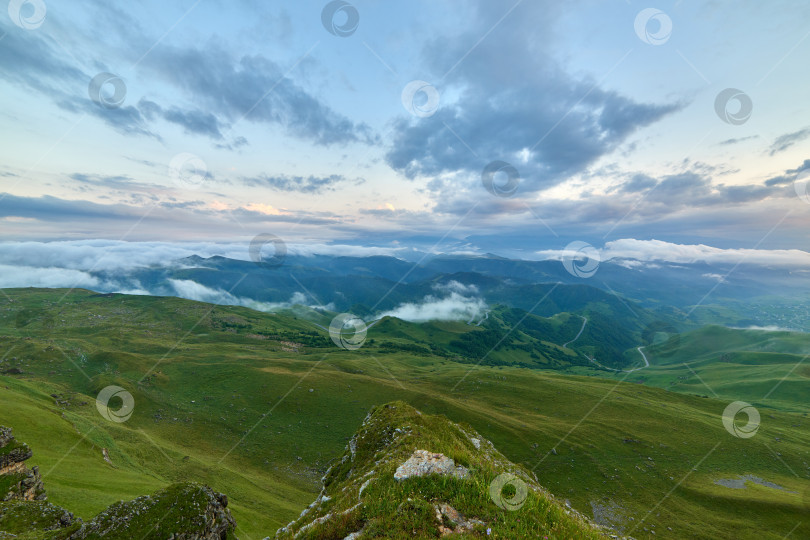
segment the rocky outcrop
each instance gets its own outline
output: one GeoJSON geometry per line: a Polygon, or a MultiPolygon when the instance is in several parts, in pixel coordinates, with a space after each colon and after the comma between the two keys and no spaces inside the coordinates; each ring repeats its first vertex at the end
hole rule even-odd
{"type": "Polygon", "coordinates": [[[209,486],[187,482],[172,485],[152,495],[139,497],[131,501],[115,503],[84,525],[70,540],[93,539],[108,537],[115,538],[131,537],[136,538],[156,538],[176,540],[223,540],[233,535],[236,524],[227,507],[228,501],[225,495],[213,491],[209,486]]]}
{"type": "Polygon", "coordinates": [[[406,403],[396,402],[373,408],[340,457],[334,463],[323,478],[323,488],[316,500],[293,521],[276,532],[276,539],[306,539],[333,538],[347,540],[361,540],[367,538],[439,538],[451,535],[510,538],[539,538],[548,537],[589,539],[604,538],[605,532],[557,500],[539,485],[531,473],[509,461],[488,441],[468,426],[456,424],[441,416],[424,415],[406,403]]]}
{"type": "Polygon", "coordinates": [[[37,467],[27,468],[24,462],[33,456],[28,445],[15,440],[10,429],[0,427],[0,539],[17,537],[32,538],[47,538],[51,540],[93,540],[103,538],[155,538],[175,540],[224,540],[233,536],[236,524],[229,510],[227,497],[204,485],[188,482],[174,484],[152,495],[139,497],[131,501],[114,503],[86,524],[64,509],[46,502],[41,478],[37,467]]]}
{"type": "Polygon", "coordinates": [[[76,519],[73,514],[46,501],[46,495],[38,467],[28,468],[25,462],[32,457],[33,453],[25,443],[16,440],[10,428],[0,427],[0,539],[17,537],[30,538],[47,538],[53,540],[67,540],[81,525],[81,521],[76,519]]]}
{"type": "Polygon", "coordinates": [[[32,457],[33,453],[26,444],[15,440],[11,429],[6,427],[0,427],[0,476],[3,488],[0,494],[0,500],[4,501],[15,500],[23,500],[28,501],[43,500],[47,498],[39,471],[37,466],[28,469],[25,462],[32,457]]]}
{"type": "Polygon", "coordinates": [[[443,537],[450,534],[463,534],[475,530],[476,527],[485,525],[485,523],[476,519],[468,519],[449,504],[442,503],[434,505],[437,523],[440,523],[439,527],[439,531],[443,537]]]}
{"type": "Polygon", "coordinates": [[[46,538],[50,540],[68,540],[81,526],[81,520],[76,518],[69,512],[62,508],[45,501],[30,501],[13,500],[0,503],[0,539],[17,537],[24,538],[46,538]]]}

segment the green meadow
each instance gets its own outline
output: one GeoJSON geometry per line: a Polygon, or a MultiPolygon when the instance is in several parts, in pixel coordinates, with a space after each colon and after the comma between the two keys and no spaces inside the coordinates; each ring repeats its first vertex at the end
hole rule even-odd
{"type": "MultiPolygon", "coordinates": [[[[545,370],[507,362],[509,355],[531,355],[520,347],[497,352],[498,366],[469,356],[450,345],[465,334],[486,330],[461,323],[410,324],[387,318],[369,329],[366,344],[355,352],[337,348],[324,330],[294,313],[274,314],[172,298],[98,294],[82,290],[6,289],[0,309],[0,419],[34,450],[31,464],[40,466],[50,500],[87,520],[113,502],[147,494],[180,480],[200,481],[229,496],[239,538],[261,539],[292,520],[317,496],[325,470],[339,456],[372,407],[399,399],[425,412],[470,424],[508,458],[534,472],[540,484],[578,510],[637,538],[809,538],[810,421],[806,401],[809,373],[804,363],[788,374],[808,343],[800,334],[779,336],[709,327],[681,336],[678,350],[666,357],[649,348],[652,367],[628,374],[591,369],[576,362],[545,370]],[[737,438],[724,429],[721,416],[729,401],[746,400],[760,408],[762,422],[755,437],[737,438]],[[108,385],[118,385],[133,394],[133,416],[120,424],[103,418],[94,399],[108,385]],[[741,490],[720,484],[743,475],[760,478],[766,486],[748,481],[741,490]],[[769,389],[784,377],[784,381],[766,398],[769,389]]],[[[541,358],[575,358],[577,354],[563,347],[562,334],[579,326],[580,317],[562,314],[550,320],[547,341],[534,329],[530,336],[541,358]]]]}

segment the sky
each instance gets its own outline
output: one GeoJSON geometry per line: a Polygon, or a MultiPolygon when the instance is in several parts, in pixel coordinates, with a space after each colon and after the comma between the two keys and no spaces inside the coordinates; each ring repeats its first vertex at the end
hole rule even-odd
{"type": "Polygon", "coordinates": [[[338,252],[396,253],[413,247],[430,251],[488,253],[533,258],[581,240],[602,249],[629,248],[641,259],[670,256],[756,253],[755,259],[793,254],[806,261],[810,220],[810,107],[807,100],[810,53],[810,4],[803,1],[762,2],[510,1],[310,1],[194,0],[129,2],[12,0],[0,15],[0,238],[3,264],[28,245],[25,257],[40,256],[41,246],[90,248],[137,242],[155,256],[172,246],[246,245],[258,234],[273,234],[296,246],[318,246],[338,252]]]}

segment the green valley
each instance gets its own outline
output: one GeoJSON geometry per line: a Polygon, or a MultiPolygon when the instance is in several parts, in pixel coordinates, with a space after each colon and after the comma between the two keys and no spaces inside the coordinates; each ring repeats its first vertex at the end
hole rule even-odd
{"type": "MultiPolygon", "coordinates": [[[[86,521],[117,500],[130,500],[180,481],[198,481],[228,495],[238,538],[265,538],[296,517],[319,494],[321,477],[342,453],[372,407],[396,400],[471,426],[508,458],[536,474],[539,484],[586,516],[635,538],[775,538],[808,536],[808,478],[810,474],[810,420],[806,406],[807,370],[801,365],[788,374],[790,363],[802,357],[803,335],[768,335],[710,327],[682,334],[677,352],[657,357],[654,345],[649,347],[650,368],[626,374],[589,367],[587,334],[563,348],[582,329],[582,317],[574,313],[532,315],[494,307],[485,325],[439,322],[414,324],[387,317],[369,328],[365,345],[354,351],[336,347],[324,329],[307,320],[319,316],[328,327],[330,313],[263,313],[241,307],[219,306],[175,298],[97,294],[86,290],[6,289],[0,315],[0,425],[7,425],[33,449],[52,503],[68,507],[86,521]],[[763,419],[754,438],[735,437],[722,424],[724,408],[735,399],[748,399],[759,408],[763,419]],[[106,420],[96,408],[96,395],[113,384],[132,394],[135,409],[125,423],[106,420]],[[690,368],[716,391],[716,398],[686,376],[690,368]],[[735,487],[740,477],[762,479],[735,487]],[[768,386],[785,379],[765,400],[768,386]]],[[[611,346],[627,356],[640,344],[634,333],[623,333],[611,346]]],[[[608,332],[612,321],[596,319],[593,329],[608,332]]]]}

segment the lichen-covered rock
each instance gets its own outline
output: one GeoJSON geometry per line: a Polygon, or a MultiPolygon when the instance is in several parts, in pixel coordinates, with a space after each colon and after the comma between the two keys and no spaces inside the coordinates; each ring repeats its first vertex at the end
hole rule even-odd
{"type": "Polygon", "coordinates": [[[0,448],[4,447],[14,438],[12,434],[12,429],[4,426],[0,426],[0,448]]]}
{"type": "Polygon", "coordinates": [[[472,531],[478,526],[482,526],[486,524],[480,520],[474,519],[468,519],[454,508],[448,504],[444,503],[434,505],[437,521],[441,523],[439,530],[442,536],[453,534],[463,534],[472,531]]]}
{"type": "Polygon", "coordinates": [[[467,478],[470,472],[465,467],[456,465],[454,460],[440,453],[435,453],[424,450],[415,450],[413,454],[409,457],[407,461],[398,467],[394,474],[395,480],[404,480],[413,477],[419,477],[434,474],[448,476],[452,476],[456,478],[467,478]]]}

